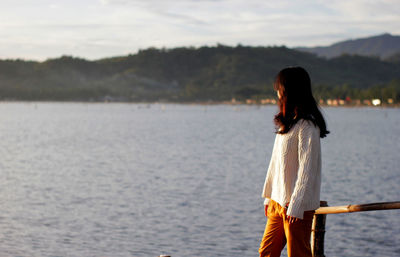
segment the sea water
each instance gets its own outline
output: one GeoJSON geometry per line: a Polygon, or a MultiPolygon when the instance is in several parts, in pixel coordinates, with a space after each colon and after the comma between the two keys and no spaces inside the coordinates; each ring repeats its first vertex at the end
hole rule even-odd
{"type": "MultiPolygon", "coordinates": [[[[0,103],[0,256],[126,256],[149,257],[167,254],[173,257],[200,256],[206,257],[229,256],[247,257],[258,256],[258,249],[266,221],[261,193],[275,135],[272,120],[277,108],[273,106],[144,104],[39,103],[0,103]]],[[[322,108],[331,133],[322,141],[323,175],[321,198],[331,206],[400,200],[400,110],[387,108],[322,108]]],[[[327,215],[325,255],[331,257],[400,256],[400,210],[387,210],[370,212],[327,215]]]]}

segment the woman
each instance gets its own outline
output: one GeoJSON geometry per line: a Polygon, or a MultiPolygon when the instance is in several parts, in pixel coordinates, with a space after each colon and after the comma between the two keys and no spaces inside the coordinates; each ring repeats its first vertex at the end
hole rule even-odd
{"type": "Polygon", "coordinates": [[[263,238],[259,249],[260,257],[270,257],[280,256],[282,250],[287,243],[288,257],[311,257],[310,238],[313,213],[320,205],[321,161],[320,137],[325,137],[328,133],[324,119],[312,94],[310,77],[302,67],[288,67],[278,73],[274,84],[279,100],[279,112],[274,119],[277,129],[277,133],[262,195],[265,199],[265,213],[268,218],[263,238]]]}

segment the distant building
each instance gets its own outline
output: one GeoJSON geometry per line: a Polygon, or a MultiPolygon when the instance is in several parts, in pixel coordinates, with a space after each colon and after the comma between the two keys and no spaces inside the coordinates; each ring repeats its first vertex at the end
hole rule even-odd
{"type": "Polygon", "coordinates": [[[366,99],[364,101],[363,99],[363,104],[366,105],[371,106],[372,105],[370,100],[366,99]]]}
{"type": "Polygon", "coordinates": [[[338,106],[339,104],[338,100],[336,99],[327,99],[327,104],[330,106],[338,106]]]}
{"type": "Polygon", "coordinates": [[[381,105],[381,100],[379,99],[373,99],[372,102],[373,105],[376,106],[381,105]]]}
{"type": "Polygon", "coordinates": [[[256,100],[250,99],[246,99],[246,104],[256,104],[256,100]]]}
{"type": "Polygon", "coordinates": [[[264,105],[267,104],[276,104],[276,100],[274,99],[262,99],[261,98],[260,103],[264,105]]]}

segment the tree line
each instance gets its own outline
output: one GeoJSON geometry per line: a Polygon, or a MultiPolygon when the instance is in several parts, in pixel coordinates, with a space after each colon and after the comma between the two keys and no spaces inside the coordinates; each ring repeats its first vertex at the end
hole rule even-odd
{"type": "Polygon", "coordinates": [[[282,46],[270,47],[250,47],[239,45],[234,47],[219,45],[212,47],[186,47],[167,49],[148,48],[127,56],[114,57],[91,61],[80,58],[65,56],[40,62],[21,60],[0,60],[0,100],[44,100],[67,101],[128,101],[132,102],[153,101],[185,102],[202,101],[225,101],[234,98],[239,100],[248,99],[271,98],[276,96],[272,84],[275,76],[280,69],[289,66],[302,66],[308,70],[312,78],[316,97],[321,99],[336,98],[368,99],[376,98],[400,100],[400,63],[397,57],[384,61],[378,58],[346,55],[331,59],[327,59],[282,46]]]}

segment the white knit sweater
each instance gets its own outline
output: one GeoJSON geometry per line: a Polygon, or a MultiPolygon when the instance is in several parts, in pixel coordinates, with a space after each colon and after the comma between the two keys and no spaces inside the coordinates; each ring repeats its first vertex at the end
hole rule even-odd
{"type": "Polygon", "coordinates": [[[317,209],[320,205],[321,166],[320,129],[310,121],[300,120],[285,134],[277,134],[275,140],[272,154],[263,190],[262,197],[266,198],[264,204],[268,204],[270,198],[275,201],[283,207],[288,203],[287,215],[303,219],[304,211],[317,209]]]}

